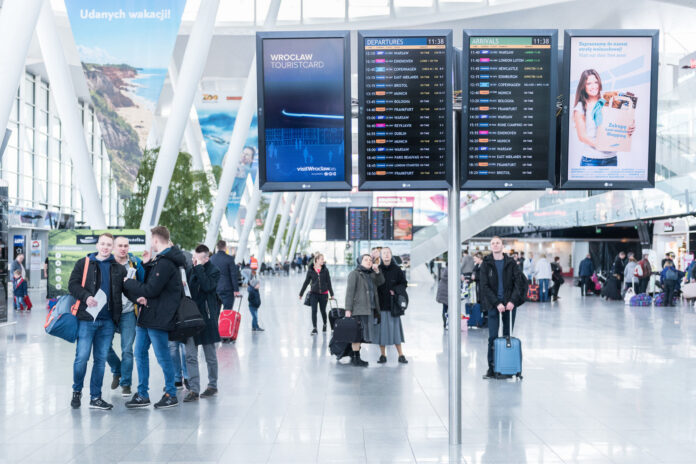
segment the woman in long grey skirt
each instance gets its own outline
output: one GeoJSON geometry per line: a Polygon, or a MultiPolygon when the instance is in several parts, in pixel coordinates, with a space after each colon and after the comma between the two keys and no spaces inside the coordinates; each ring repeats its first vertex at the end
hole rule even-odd
{"type": "Polygon", "coordinates": [[[403,353],[402,348],[404,336],[400,313],[397,303],[399,295],[406,296],[407,281],[403,271],[392,259],[392,253],[390,248],[386,247],[381,249],[381,259],[380,270],[385,280],[383,284],[378,287],[378,292],[380,307],[380,323],[375,327],[372,342],[380,345],[381,355],[377,363],[386,363],[386,346],[394,345],[399,355],[398,362],[404,364],[408,362],[403,353]]]}
{"type": "Polygon", "coordinates": [[[365,254],[360,257],[358,267],[349,274],[346,288],[345,317],[353,317],[361,322],[362,330],[360,343],[352,343],[352,364],[357,366],[368,367],[368,362],[362,360],[360,356],[361,343],[373,343],[372,337],[375,315],[379,316],[379,298],[377,294],[377,288],[384,282],[384,278],[380,272],[378,264],[373,264],[372,258],[369,254],[365,254]]]}

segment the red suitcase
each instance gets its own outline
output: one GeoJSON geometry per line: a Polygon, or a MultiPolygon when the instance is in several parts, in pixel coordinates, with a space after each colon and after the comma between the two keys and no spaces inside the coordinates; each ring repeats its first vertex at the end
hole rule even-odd
{"type": "Polygon", "coordinates": [[[539,297],[539,285],[534,283],[529,285],[527,295],[527,300],[533,302],[538,302],[540,298],[539,297]]]}
{"type": "MultiPolygon", "coordinates": [[[[221,309],[219,317],[218,326],[220,337],[225,341],[236,341],[241,323],[241,313],[233,309],[221,309]]],[[[241,309],[242,298],[238,297],[239,303],[239,309],[241,309]]]]}

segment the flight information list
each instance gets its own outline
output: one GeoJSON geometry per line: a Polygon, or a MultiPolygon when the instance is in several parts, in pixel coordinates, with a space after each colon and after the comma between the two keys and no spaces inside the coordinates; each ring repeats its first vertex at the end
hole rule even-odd
{"type": "Polygon", "coordinates": [[[447,118],[446,91],[447,45],[445,36],[431,37],[414,37],[364,38],[364,103],[365,125],[362,129],[365,139],[365,181],[421,181],[446,180],[447,148],[447,118]]]}
{"type": "Polygon", "coordinates": [[[373,207],[371,210],[371,240],[393,240],[392,221],[392,208],[384,207],[373,207]]]}
{"type": "Polygon", "coordinates": [[[551,89],[552,43],[550,36],[504,37],[478,36],[469,38],[468,89],[468,131],[463,132],[467,138],[466,180],[524,181],[542,181],[548,179],[550,140],[549,118],[552,101],[551,89]]]}
{"type": "Polygon", "coordinates": [[[351,207],[349,210],[349,240],[353,241],[362,240],[370,240],[370,212],[368,207],[351,207]]]}

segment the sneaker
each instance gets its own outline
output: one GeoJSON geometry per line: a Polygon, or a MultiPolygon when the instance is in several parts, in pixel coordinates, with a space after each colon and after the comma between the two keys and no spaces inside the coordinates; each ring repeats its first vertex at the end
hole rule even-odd
{"type": "Polygon", "coordinates": [[[72,399],[70,404],[73,409],[77,409],[80,408],[81,404],[81,392],[73,392],[72,399]]]}
{"type": "MultiPolygon", "coordinates": [[[[176,390],[183,389],[183,383],[180,381],[176,381],[175,383],[175,387],[178,389],[176,390]]],[[[165,388],[166,390],[166,387],[165,388]]]]}
{"type": "Polygon", "coordinates": [[[386,356],[382,355],[381,354],[377,362],[378,363],[382,364],[387,362],[387,360],[386,356]]]}
{"type": "Polygon", "coordinates": [[[119,386],[120,378],[121,378],[119,374],[114,374],[112,379],[111,388],[113,390],[117,389],[119,386]]]}
{"type": "Polygon", "coordinates": [[[131,396],[131,387],[129,386],[123,386],[122,389],[122,395],[123,397],[127,397],[131,396]]]}
{"type": "Polygon", "coordinates": [[[149,398],[144,397],[137,393],[133,395],[131,400],[125,403],[126,408],[132,409],[148,407],[151,404],[149,398]]]}
{"type": "Polygon", "coordinates": [[[183,402],[191,402],[198,401],[199,397],[198,393],[191,391],[184,397],[183,402]]]}
{"type": "Polygon", "coordinates": [[[311,335],[315,335],[319,333],[318,332],[316,328],[314,328],[311,333],[311,335]]]}
{"type": "Polygon", "coordinates": [[[178,399],[174,396],[170,396],[169,394],[165,393],[159,402],[155,403],[154,407],[157,409],[168,408],[178,406],[178,399]]]}
{"type": "Polygon", "coordinates": [[[398,359],[398,362],[402,364],[407,364],[408,362],[404,355],[400,355],[398,359]]]}
{"type": "Polygon", "coordinates": [[[483,379],[494,379],[497,377],[491,368],[489,368],[486,373],[483,377],[483,379]]]}
{"type": "Polygon", "coordinates": [[[111,410],[113,407],[113,405],[106,402],[100,397],[99,398],[93,399],[90,402],[89,407],[90,409],[111,410]]]}
{"type": "Polygon", "coordinates": [[[212,397],[217,394],[218,390],[215,388],[209,387],[199,396],[202,398],[208,398],[212,397]]]}

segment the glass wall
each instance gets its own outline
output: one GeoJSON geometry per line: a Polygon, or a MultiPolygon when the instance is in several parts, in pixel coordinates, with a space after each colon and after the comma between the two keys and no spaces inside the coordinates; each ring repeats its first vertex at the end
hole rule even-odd
{"type": "MultiPolygon", "coordinates": [[[[10,116],[8,128],[12,133],[0,166],[1,175],[8,185],[9,205],[40,209],[74,215],[78,226],[86,221],[78,182],[75,175],[68,146],[65,142],[49,84],[37,76],[26,73],[19,87],[15,104],[10,116]]],[[[109,157],[102,139],[97,119],[92,107],[87,102],[78,102],[98,190],[101,197],[106,221],[109,226],[121,226],[121,204],[111,168],[109,157]]]]}

